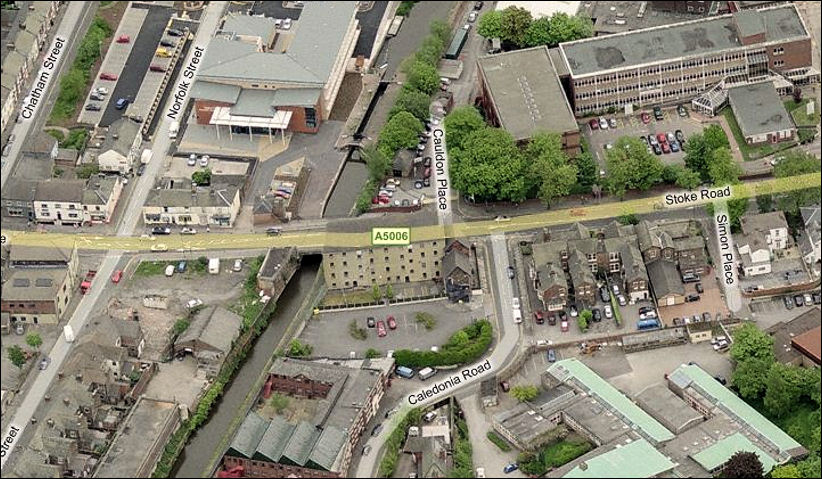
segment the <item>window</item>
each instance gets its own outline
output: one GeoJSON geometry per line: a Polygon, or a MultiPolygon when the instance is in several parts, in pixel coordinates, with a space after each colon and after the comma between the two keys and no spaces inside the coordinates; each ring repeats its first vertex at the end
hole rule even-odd
{"type": "Polygon", "coordinates": [[[317,128],[316,117],[316,112],[314,108],[305,108],[305,123],[306,127],[311,128],[317,128]]]}

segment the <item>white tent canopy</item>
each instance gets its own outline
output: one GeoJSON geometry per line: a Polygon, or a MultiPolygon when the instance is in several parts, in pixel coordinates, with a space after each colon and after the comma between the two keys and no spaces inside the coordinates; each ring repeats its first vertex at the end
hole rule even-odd
{"type": "Polygon", "coordinates": [[[229,134],[233,138],[231,127],[249,127],[249,136],[252,137],[251,128],[267,128],[269,131],[269,137],[271,140],[271,130],[275,129],[279,129],[284,136],[284,130],[288,127],[293,112],[286,110],[276,110],[272,117],[241,116],[235,115],[231,115],[229,107],[215,107],[209,123],[218,127],[217,130],[219,138],[219,126],[229,126],[229,134]]]}

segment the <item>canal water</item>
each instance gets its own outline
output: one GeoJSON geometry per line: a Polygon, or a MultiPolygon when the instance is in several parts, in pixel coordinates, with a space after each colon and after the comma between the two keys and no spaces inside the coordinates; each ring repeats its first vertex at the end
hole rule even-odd
{"type": "Polygon", "coordinates": [[[224,395],[217,405],[213,408],[211,417],[190,439],[177,462],[172,476],[181,478],[200,477],[213,471],[203,471],[214,455],[215,451],[250,390],[259,377],[277,345],[311,289],[319,270],[320,256],[304,256],[302,263],[281,295],[272,318],[267,328],[258,338],[255,345],[230,384],[226,386],[224,395]]]}

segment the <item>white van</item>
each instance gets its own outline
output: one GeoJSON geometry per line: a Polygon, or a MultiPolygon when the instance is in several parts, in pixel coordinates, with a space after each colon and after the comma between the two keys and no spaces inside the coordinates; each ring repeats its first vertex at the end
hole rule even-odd
{"type": "Polygon", "coordinates": [[[220,270],[220,259],[218,258],[211,258],[210,260],[209,258],[208,270],[210,274],[219,274],[220,270]]]}
{"type": "Polygon", "coordinates": [[[172,139],[176,139],[179,131],[179,121],[174,120],[171,124],[169,130],[169,138],[172,139]]]}
{"type": "Polygon", "coordinates": [[[174,265],[167,265],[165,269],[165,275],[166,277],[170,277],[173,276],[175,269],[174,265]]]}
{"type": "Polygon", "coordinates": [[[430,378],[436,374],[436,369],[430,367],[426,367],[426,368],[421,369],[418,374],[419,374],[419,379],[422,380],[426,380],[430,378]]]}

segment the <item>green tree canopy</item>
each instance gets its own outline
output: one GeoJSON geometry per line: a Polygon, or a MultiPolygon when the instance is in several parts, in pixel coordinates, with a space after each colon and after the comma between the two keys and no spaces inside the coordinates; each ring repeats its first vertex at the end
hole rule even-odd
{"type": "Polygon", "coordinates": [[[657,157],[648,151],[644,143],[634,137],[621,137],[616,142],[613,149],[607,150],[606,160],[609,176],[607,183],[607,188],[610,193],[622,197],[627,189],[637,189],[643,191],[662,181],[663,165],[657,157]]]}
{"type": "Polygon", "coordinates": [[[502,35],[502,40],[512,43],[520,47],[526,46],[527,33],[532,21],[532,17],[530,12],[524,8],[514,6],[510,6],[502,11],[501,25],[502,35]]]}
{"type": "Polygon", "coordinates": [[[30,333],[26,335],[26,344],[32,348],[37,349],[42,345],[43,341],[40,335],[36,333],[30,333]]]}
{"type": "Polygon", "coordinates": [[[757,455],[751,452],[736,452],[726,463],[723,471],[722,476],[728,478],[759,478],[764,477],[764,469],[762,464],[757,455]]]}
{"type": "Polygon", "coordinates": [[[776,362],[771,365],[765,383],[765,389],[764,404],[770,414],[776,417],[782,417],[794,408],[798,403],[803,391],[803,386],[802,382],[803,376],[797,367],[776,362]]]}
{"type": "Polygon", "coordinates": [[[525,200],[527,190],[524,159],[513,138],[506,130],[487,127],[470,134],[464,141],[461,149],[451,150],[452,178],[454,186],[461,192],[482,200],[504,200],[516,202],[525,200]]]}
{"type": "Polygon", "coordinates": [[[447,44],[450,38],[451,34],[451,28],[447,22],[442,20],[437,19],[432,21],[429,28],[430,34],[440,40],[443,45],[447,44]]]}
{"type": "Polygon", "coordinates": [[[763,360],[772,364],[775,360],[773,350],[773,338],[759,329],[754,324],[746,323],[735,331],[733,344],[730,349],[730,357],[738,363],[754,358],[763,360]]]}
{"type": "Polygon", "coordinates": [[[772,470],[770,476],[772,478],[798,478],[802,477],[799,468],[794,464],[785,464],[787,465],[777,467],[772,470]]]}
{"type": "Polygon", "coordinates": [[[741,167],[733,158],[730,151],[727,147],[720,147],[713,150],[710,156],[710,162],[708,166],[708,175],[714,185],[720,186],[730,184],[735,184],[739,182],[739,177],[742,173],[741,167]]]}
{"type": "Polygon", "coordinates": [[[209,167],[204,169],[195,171],[192,175],[192,182],[198,185],[209,185],[211,180],[212,173],[209,167]]]}
{"type": "MultiPolygon", "coordinates": [[[[785,178],[820,171],[820,162],[809,153],[799,150],[792,150],[784,153],[784,158],[775,165],[774,170],[774,175],[778,178],[785,178]]],[[[820,187],[806,189],[796,190],[779,195],[777,202],[779,208],[787,213],[797,214],[800,207],[807,206],[815,203],[819,204],[822,190],[820,187]]]]}
{"type": "Polygon", "coordinates": [[[406,85],[402,89],[397,97],[394,105],[388,117],[390,117],[402,111],[406,111],[410,113],[415,117],[421,121],[427,120],[430,116],[429,107],[431,101],[429,95],[414,89],[406,85]]]}
{"type": "Polygon", "coordinates": [[[445,118],[444,123],[446,135],[446,143],[449,151],[464,148],[466,138],[476,131],[484,129],[486,125],[484,120],[475,107],[466,105],[456,108],[449,114],[445,118]]]}
{"type": "Polygon", "coordinates": [[[541,17],[531,23],[526,31],[525,38],[525,44],[532,47],[542,45],[547,45],[551,43],[552,37],[550,31],[550,17],[541,17]]]}
{"type": "Polygon", "coordinates": [[[720,125],[716,124],[712,124],[703,129],[703,134],[708,150],[711,151],[721,147],[730,148],[730,144],[727,135],[720,125]]]}
{"type": "Polygon", "coordinates": [[[598,172],[598,167],[595,160],[590,152],[583,152],[574,159],[577,169],[577,189],[580,189],[584,192],[590,192],[591,187],[598,182],[599,177],[598,172]]]}
{"type": "Polygon", "coordinates": [[[502,11],[496,10],[490,10],[482,15],[479,19],[477,31],[480,35],[488,39],[497,38],[502,38],[503,34],[502,23],[502,11]]]}
{"type": "Polygon", "coordinates": [[[378,149],[385,157],[393,159],[395,153],[401,148],[413,148],[418,142],[418,136],[423,128],[423,124],[412,114],[406,111],[402,111],[391,117],[385,125],[379,136],[378,145],[378,149]]]}
{"type": "Polygon", "coordinates": [[[7,348],[7,354],[9,359],[13,365],[21,369],[26,361],[26,357],[22,349],[19,345],[14,345],[7,348]]]}
{"type": "Polygon", "coordinates": [[[569,162],[568,158],[562,149],[561,137],[555,133],[537,133],[532,138],[525,151],[526,158],[530,163],[531,177],[536,183],[538,190],[538,195],[546,206],[550,206],[554,199],[569,194],[577,178],[577,167],[569,162]]]}
{"type": "Polygon", "coordinates": [[[391,160],[379,149],[373,145],[368,145],[361,150],[361,157],[365,162],[369,172],[369,176],[372,181],[379,184],[385,177],[391,169],[391,160]]]}
{"type": "Polygon", "coordinates": [[[435,65],[417,60],[409,66],[407,78],[407,82],[409,86],[426,94],[430,95],[436,91],[440,84],[440,78],[435,65]]]}
{"type": "Polygon", "coordinates": [[[437,65],[445,47],[445,43],[437,36],[432,34],[426,37],[417,51],[415,55],[416,60],[427,64],[435,66],[437,65]]]}
{"type": "Polygon", "coordinates": [[[759,398],[765,390],[765,385],[769,372],[772,363],[766,360],[757,358],[750,358],[738,363],[732,375],[732,385],[738,389],[741,396],[746,399],[751,400],[759,398]]]}
{"type": "Polygon", "coordinates": [[[677,172],[675,183],[679,187],[690,190],[698,187],[701,181],[700,174],[688,168],[680,167],[677,172]]]}
{"type": "Polygon", "coordinates": [[[591,19],[583,15],[575,15],[571,16],[563,12],[556,12],[550,18],[549,40],[548,46],[553,47],[561,43],[586,38],[593,36],[594,30],[593,23],[591,19]]]}
{"type": "Polygon", "coordinates": [[[530,401],[537,397],[539,391],[537,387],[533,385],[517,385],[512,387],[510,393],[515,398],[520,402],[530,401]]]}

